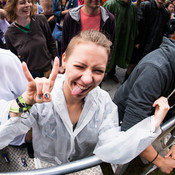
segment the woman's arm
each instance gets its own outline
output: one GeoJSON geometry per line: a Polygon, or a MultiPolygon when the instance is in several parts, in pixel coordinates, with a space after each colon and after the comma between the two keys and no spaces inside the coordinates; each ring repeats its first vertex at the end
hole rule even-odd
{"type": "MultiPolygon", "coordinates": [[[[166,98],[162,97],[160,99],[156,100],[153,106],[156,107],[155,114],[155,116],[152,116],[145,119],[135,125],[128,130],[124,132],[119,131],[119,128],[116,126],[112,128],[108,127],[109,129],[104,132],[100,132],[99,136],[99,140],[95,149],[94,152],[99,158],[106,162],[108,162],[116,164],[123,164],[127,163],[137,156],[157,138],[161,132],[159,125],[160,125],[169,109],[169,106],[166,98]]],[[[110,117],[107,117],[104,121],[100,130],[103,130],[104,126],[108,126],[112,121],[110,121],[110,117]]]]}

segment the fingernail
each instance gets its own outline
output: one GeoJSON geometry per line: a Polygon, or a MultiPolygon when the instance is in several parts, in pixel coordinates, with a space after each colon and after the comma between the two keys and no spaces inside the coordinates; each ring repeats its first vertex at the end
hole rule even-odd
{"type": "Polygon", "coordinates": [[[39,95],[39,99],[41,99],[41,95],[39,95]]]}
{"type": "Polygon", "coordinates": [[[48,93],[44,93],[46,94],[44,95],[46,99],[49,99],[49,94],[48,93]]]}

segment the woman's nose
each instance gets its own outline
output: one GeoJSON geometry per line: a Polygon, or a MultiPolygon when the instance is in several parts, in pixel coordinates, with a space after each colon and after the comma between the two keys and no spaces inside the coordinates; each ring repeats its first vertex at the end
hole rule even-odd
{"type": "Polygon", "coordinates": [[[91,84],[93,81],[93,77],[92,72],[88,71],[86,72],[84,72],[81,78],[84,84],[91,84]]]}

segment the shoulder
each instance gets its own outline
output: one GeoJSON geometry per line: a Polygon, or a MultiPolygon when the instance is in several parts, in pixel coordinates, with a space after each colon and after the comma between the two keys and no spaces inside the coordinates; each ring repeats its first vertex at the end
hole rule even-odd
{"type": "Polygon", "coordinates": [[[150,77],[150,80],[155,77],[157,77],[159,80],[161,75],[164,77],[166,77],[170,74],[168,73],[171,72],[172,68],[171,64],[162,49],[158,49],[150,53],[143,58],[138,65],[137,70],[139,74],[145,77],[150,77]],[[153,58],[155,59],[152,59],[153,58]]]}
{"type": "Polygon", "coordinates": [[[32,17],[33,20],[36,21],[40,21],[44,22],[48,20],[46,19],[45,15],[41,14],[34,14],[32,17]]]}
{"type": "Polygon", "coordinates": [[[12,68],[16,65],[21,66],[21,63],[17,56],[13,54],[10,50],[2,49],[0,47],[0,54],[1,62],[0,66],[3,66],[12,67],[12,68]]]}
{"type": "Polygon", "coordinates": [[[116,6],[117,2],[118,1],[112,0],[107,0],[103,5],[103,7],[106,7],[104,8],[109,7],[113,7],[113,9],[115,4],[116,6]]]}
{"type": "Polygon", "coordinates": [[[16,28],[13,22],[7,29],[5,33],[5,35],[11,35],[15,30],[14,29],[16,28]]]}
{"type": "Polygon", "coordinates": [[[101,14],[103,21],[107,21],[105,20],[108,19],[111,21],[115,22],[115,18],[114,15],[110,12],[110,8],[109,10],[101,6],[100,8],[101,10],[101,14]]]}
{"type": "Polygon", "coordinates": [[[146,8],[150,8],[153,4],[153,2],[151,1],[144,1],[143,3],[142,1],[138,7],[139,9],[142,8],[140,9],[146,8]]]}
{"type": "Polygon", "coordinates": [[[68,14],[67,15],[66,14],[67,18],[71,18],[75,20],[75,21],[79,21],[80,19],[80,9],[84,6],[82,5],[77,7],[76,7],[70,10],[68,14]]]}
{"type": "Polygon", "coordinates": [[[105,9],[107,13],[111,19],[115,19],[114,15],[107,9],[105,9]]]}

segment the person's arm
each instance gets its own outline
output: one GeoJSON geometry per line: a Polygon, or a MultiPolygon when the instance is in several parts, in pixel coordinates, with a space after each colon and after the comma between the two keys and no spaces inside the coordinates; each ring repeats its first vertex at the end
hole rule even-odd
{"type": "MultiPolygon", "coordinates": [[[[134,84],[131,90],[128,98],[127,101],[124,117],[122,125],[122,130],[126,130],[131,127],[138,122],[150,115],[153,110],[152,105],[151,105],[155,99],[159,97],[165,91],[165,87],[166,83],[163,81],[166,79],[164,74],[155,67],[153,66],[151,67],[147,65],[144,65],[138,69],[137,72],[138,77],[135,77],[136,79],[134,84]]],[[[149,161],[155,160],[154,159],[157,153],[155,149],[151,146],[145,150],[141,155],[144,158],[149,161]]],[[[159,155],[157,160],[152,163],[156,165],[160,168],[160,169],[164,171],[163,169],[166,168],[162,162],[163,158],[159,155]]]]}
{"type": "Polygon", "coordinates": [[[26,133],[30,130],[30,127],[26,125],[22,122],[21,123],[21,118],[19,117],[15,117],[11,118],[5,123],[1,125],[0,126],[0,141],[1,139],[0,146],[0,150],[7,146],[10,142],[14,140],[17,136],[22,135],[26,133]]]}
{"type": "Polygon", "coordinates": [[[52,6],[54,16],[59,19],[61,19],[61,16],[63,16],[67,14],[69,10],[70,9],[64,10],[63,10],[58,7],[59,3],[58,1],[60,0],[53,0],[53,8],[52,6]]]}
{"type": "MultiPolygon", "coordinates": [[[[156,99],[157,99],[161,96],[163,91],[164,91],[166,83],[164,81],[165,77],[163,72],[160,71],[157,67],[152,65],[150,66],[146,64],[142,64],[142,66],[137,67],[135,71],[138,73],[133,72],[130,78],[135,82],[129,82],[129,80],[123,85],[124,89],[129,92],[126,102],[125,107],[125,112],[123,117],[123,121],[121,127],[122,130],[125,131],[147,117],[153,114],[154,113],[154,109],[152,105],[156,99]]],[[[116,93],[114,98],[114,102],[118,105],[118,98],[122,98],[120,96],[120,88],[116,93]]]]}
{"type": "Polygon", "coordinates": [[[150,162],[151,162],[155,165],[164,173],[165,173],[169,174],[175,167],[175,161],[172,157],[166,158],[163,157],[159,155],[155,149],[154,149],[152,145],[151,145],[145,149],[140,155],[142,157],[150,162]]]}
{"type": "Polygon", "coordinates": [[[49,17],[47,21],[50,22],[55,20],[55,19],[54,15],[53,15],[49,17]]]}
{"type": "Polygon", "coordinates": [[[4,36],[5,37],[6,45],[7,49],[8,49],[12,52],[17,56],[19,56],[17,50],[14,48],[10,39],[10,36],[8,35],[11,35],[9,30],[8,32],[8,28],[4,36]]]}
{"type": "Polygon", "coordinates": [[[106,162],[117,164],[123,164],[127,163],[137,156],[138,155],[148,146],[152,143],[161,132],[159,127],[169,109],[169,106],[166,98],[162,97],[155,101],[155,102],[153,106],[156,107],[155,115],[147,118],[138,123],[125,132],[119,132],[119,127],[117,127],[117,123],[114,123],[115,120],[110,120],[114,114],[116,118],[117,117],[115,113],[115,108],[111,105],[112,110],[111,113],[102,124],[100,128],[99,136],[99,140],[95,149],[94,153],[101,159],[106,162]],[[112,153],[111,155],[111,151],[112,149],[112,153]]]}

